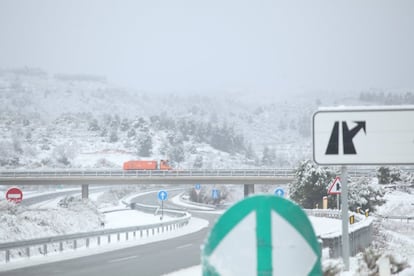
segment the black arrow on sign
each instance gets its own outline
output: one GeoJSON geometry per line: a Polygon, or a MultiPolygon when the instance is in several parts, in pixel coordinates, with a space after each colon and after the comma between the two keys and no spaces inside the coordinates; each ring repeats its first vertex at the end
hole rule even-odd
{"type": "Polygon", "coordinates": [[[366,125],[365,121],[356,121],[357,125],[358,126],[356,126],[350,130],[349,130],[347,125],[346,122],[342,122],[343,138],[344,154],[356,154],[356,151],[353,143],[353,139],[356,134],[362,129],[363,129],[365,134],[366,134],[366,125]]]}
{"type": "MultiPolygon", "coordinates": [[[[366,121],[355,121],[356,126],[350,130],[349,129],[346,122],[342,120],[342,134],[344,154],[357,154],[353,143],[353,139],[358,132],[362,129],[364,130],[364,133],[366,133],[366,121]]],[[[339,121],[336,121],[334,124],[327,148],[325,154],[330,155],[339,155],[339,121]]]]}

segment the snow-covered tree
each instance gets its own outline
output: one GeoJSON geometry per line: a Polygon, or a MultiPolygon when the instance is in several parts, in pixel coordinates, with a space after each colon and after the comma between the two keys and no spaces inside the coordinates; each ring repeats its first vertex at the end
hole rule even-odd
{"type": "Polygon", "coordinates": [[[262,162],[263,165],[268,166],[274,165],[276,160],[276,153],[275,149],[270,148],[266,146],[265,146],[263,151],[262,162]]]}
{"type": "Polygon", "coordinates": [[[377,174],[378,182],[381,184],[387,184],[394,183],[400,181],[401,181],[401,172],[398,168],[394,168],[390,169],[389,167],[380,167],[379,169],[378,167],[377,174]]]}
{"type": "Polygon", "coordinates": [[[52,153],[53,158],[57,163],[65,166],[69,166],[71,163],[71,161],[77,154],[78,145],[75,143],[69,142],[71,143],[67,143],[61,144],[55,147],[52,153]]]}
{"type": "Polygon", "coordinates": [[[322,198],[327,195],[327,189],[335,174],[327,169],[322,167],[317,166],[316,164],[309,160],[304,160],[306,161],[301,162],[298,168],[295,173],[295,178],[293,182],[289,184],[289,191],[291,199],[296,202],[304,208],[314,208],[317,203],[321,207],[322,198]]]}
{"type": "Polygon", "coordinates": [[[360,207],[364,210],[368,209],[373,212],[375,211],[377,206],[380,206],[386,202],[384,198],[383,198],[385,193],[384,189],[380,186],[374,183],[369,179],[365,177],[361,177],[352,182],[352,178],[348,183],[349,189],[348,201],[349,209],[353,211],[360,207]]]}
{"type": "Polygon", "coordinates": [[[173,164],[178,164],[183,161],[184,161],[185,157],[185,154],[183,144],[178,144],[173,146],[169,149],[168,156],[169,161],[173,164]]]}
{"type": "Polygon", "coordinates": [[[147,132],[142,132],[138,135],[136,143],[137,156],[143,156],[147,157],[151,155],[152,153],[152,149],[153,147],[151,135],[147,132]]]}
{"type": "Polygon", "coordinates": [[[195,159],[193,164],[193,168],[199,169],[203,167],[203,157],[201,155],[197,155],[195,159]]]}

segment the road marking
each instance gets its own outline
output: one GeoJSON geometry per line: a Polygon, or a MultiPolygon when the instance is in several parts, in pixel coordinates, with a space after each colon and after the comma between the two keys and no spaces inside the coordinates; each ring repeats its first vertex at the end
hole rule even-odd
{"type": "Polygon", "coordinates": [[[140,257],[138,256],[130,256],[128,257],[121,258],[110,260],[107,262],[110,263],[121,262],[124,261],[129,260],[140,257]]]}
{"type": "Polygon", "coordinates": [[[176,249],[180,249],[192,246],[192,244],[186,244],[184,245],[183,245],[176,247],[176,249]]]}

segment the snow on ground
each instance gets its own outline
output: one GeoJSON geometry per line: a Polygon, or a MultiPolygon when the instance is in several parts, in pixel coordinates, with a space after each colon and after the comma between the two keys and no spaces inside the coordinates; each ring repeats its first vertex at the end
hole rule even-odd
{"type": "MultiPolygon", "coordinates": [[[[379,228],[379,231],[385,244],[385,248],[380,248],[387,254],[392,255],[400,261],[406,260],[410,267],[399,273],[400,276],[414,276],[414,219],[408,222],[405,220],[385,220],[377,219],[375,226],[379,228]]],[[[377,209],[376,214],[385,216],[389,215],[404,216],[414,216],[414,195],[412,190],[407,192],[396,191],[389,193],[385,196],[387,203],[377,209]]],[[[322,235],[331,233],[341,231],[341,220],[335,220],[332,222],[325,218],[309,217],[317,235],[322,235]]],[[[339,272],[340,276],[351,276],[368,275],[361,264],[362,258],[361,254],[350,258],[350,270],[339,272]]],[[[202,275],[202,270],[201,266],[196,266],[180,270],[164,276],[185,276],[202,275]]],[[[330,265],[342,267],[342,261],[339,259],[329,259],[323,254],[322,262],[324,267],[330,265]]]]}
{"type": "MultiPolygon", "coordinates": [[[[86,210],[95,218],[99,218],[105,222],[105,228],[113,228],[154,223],[159,222],[159,216],[140,212],[133,210],[110,212],[111,208],[115,210],[126,209],[122,201],[126,201],[138,195],[126,197],[112,204],[108,200],[108,194],[99,191],[90,193],[91,202],[88,208],[77,209],[80,205],[75,204],[70,208],[57,208],[57,204],[62,198],[54,199],[36,206],[22,210],[15,210],[14,218],[6,215],[1,211],[0,216],[0,240],[8,241],[25,238],[32,238],[41,233],[51,235],[57,231],[48,232],[41,228],[47,224],[46,218],[53,218],[56,226],[60,224],[58,216],[63,214],[67,224],[63,226],[64,230],[85,231],[85,225],[94,220],[82,213],[80,217],[78,213],[86,210]],[[3,223],[17,219],[19,224],[26,226],[22,229],[15,229],[3,223]],[[79,218],[84,216],[88,218],[83,225],[74,223],[70,218],[79,218]],[[26,237],[17,236],[17,232],[26,233],[26,237]],[[5,231],[14,233],[14,236],[4,235],[5,231]],[[105,202],[99,207],[99,201],[105,198],[105,202]],[[96,210],[100,212],[104,211],[108,213],[98,215],[96,210]],[[39,212],[43,208],[45,212],[39,212]],[[75,211],[69,214],[65,212],[75,211]],[[33,217],[29,221],[28,216],[33,217]]],[[[74,251],[69,250],[59,254],[50,253],[48,257],[34,256],[28,260],[24,258],[24,263],[20,260],[14,260],[8,264],[0,263],[0,270],[7,270],[26,265],[30,265],[78,257],[135,245],[142,244],[175,237],[198,231],[207,226],[207,222],[193,217],[189,225],[178,231],[165,233],[132,241],[115,243],[99,247],[93,247],[89,249],[81,249],[74,251]]],[[[402,259],[407,259],[412,268],[406,270],[399,275],[414,275],[414,221],[380,220],[379,224],[381,233],[384,237],[386,252],[393,254],[398,253],[402,259]]],[[[377,210],[377,214],[410,215],[414,214],[414,195],[396,191],[386,195],[388,202],[377,210]]],[[[333,219],[310,217],[317,236],[341,231],[341,221],[333,219]]],[[[201,275],[201,266],[195,266],[168,275],[170,276],[201,275]]],[[[359,275],[358,268],[361,257],[352,257],[351,262],[351,268],[349,272],[341,272],[343,276],[359,275]]],[[[179,196],[169,199],[174,203],[190,208],[189,202],[182,202],[179,196]]],[[[333,262],[340,265],[341,260],[328,260],[324,259],[323,262],[333,262]]],[[[209,212],[201,206],[199,212],[209,212]]],[[[164,215],[165,220],[173,219],[164,215]]],[[[97,225],[100,221],[96,221],[92,224],[97,225]]],[[[114,199],[118,196],[114,191],[114,199]]],[[[221,210],[213,213],[223,213],[221,210]]],[[[29,196],[35,196],[34,192],[29,196]]]]}
{"type": "MultiPolygon", "coordinates": [[[[72,205],[67,208],[60,208],[56,205],[65,197],[59,197],[44,203],[35,204],[29,208],[19,208],[13,204],[2,201],[3,206],[15,208],[16,213],[7,215],[0,213],[0,242],[34,238],[42,236],[46,236],[95,230],[97,229],[86,229],[94,225],[101,226],[100,222],[95,222],[89,215],[85,216],[80,209],[76,208],[77,214],[73,213],[64,213],[75,206],[79,208],[81,201],[74,200],[72,205]],[[2,222],[6,221],[12,225],[12,220],[16,221],[16,215],[19,227],[16,225],[12,228],[2,222]],[[67,232],[58,233],[56,229],[67,232]],[[38,225],[38,220],[44,221],[38,225]],[[84,218],[79,223],[79,218],[84,218]],[[20,219],[23,215],[26,219],[20,219]],[[38,212],[43,209],[45,212],[38,212]]],[[[47,257],[39,255],[32,255],[30,259],[24,258],[12,258],[11,262],[6,264],[4,261],[4,254],[0,256],[0,271],[8,270],[21,267],[56,261],[90,255],[118,249],[128,247],[169,239],[199,231],[208,226],[208,221],[192,217],[190,223],[181,229],[168,232],[151,234],[135,240],[125,241],[121,239],[121,242],[109,244],[103,238],[101,247],[91,244],[91,248],[79,248],[75,251],[67,250],[62,253],[49,253],[47,257]]],[[[128,199],[141,195],[137,193],[122,200],[113,205],[112,212],[107,212],[111,209],[107,201],[99,211],[105,210],[105,214],[95,214],[95,219],[99,219],[105,222],[105,229],[151,224],[160,222],[159,215],[150,214],[134,210],[118,210],[120,209],[126,209],[122,202],[128,201],[128,199]]],[[[90,193],[90,198],[92,201],[87,204],[91,205],[102,197],[103,192],[90,193]]],[[[163,221],[170,221],[178,218],[164,215],[163,221]]],[[[85,208],[88,212],[90,208],[85,208]]]]}

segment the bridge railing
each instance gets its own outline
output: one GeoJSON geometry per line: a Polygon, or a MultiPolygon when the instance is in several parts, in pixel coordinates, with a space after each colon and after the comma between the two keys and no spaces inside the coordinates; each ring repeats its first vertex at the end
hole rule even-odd
{"type": "MultiPolygon", "coordinates": [[[[53,169],[31,170],[0,170],[0,177],[4,178],[35,177],[88,177],[149,177],[153,176],[160,177],[166,176],[170,177],[177,176],[202,176],[239,177],[247,176],[256,177],[272,177],[276,176],[285,177],[294,177],[296,170],[292,168],[281,169],[277,168],[275,169],[187,169],[165,170],[130,170],[108,169],[53,169]]],[[[348,175],[352,177],[365,176],[375,176],[375,170],[362,168],[359,169],[353,168],[348,171],[348,175]]]]}
{"type": "Polygon", "coordinates": [[[221,169],[217,170],[213,169],[193,170],[86,170],[69,169],[65,170],[0,170],[0,177],[9,177],[13,178],[24,177],[66,177],[70,176],[83,177],[93,176],[106,177],[116,176],[121,177],[138,177],[145,176],[143,177],[160,176],[227,176],[231,177],[250,176],[261,176],[265,177],[269,176],[294,176],[295,172],[293,169],[221,169]]]}

